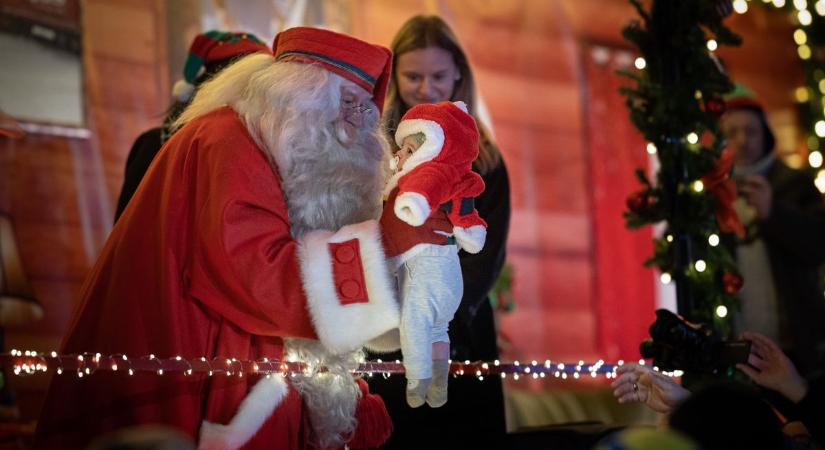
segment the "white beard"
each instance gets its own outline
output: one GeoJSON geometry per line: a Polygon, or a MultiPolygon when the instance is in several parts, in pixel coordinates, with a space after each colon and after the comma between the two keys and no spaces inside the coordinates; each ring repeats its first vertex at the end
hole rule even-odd
{"type": "MultiPolygon", "coordinates": [[[[314,135],[319,139],[289,139],[292,148],[282,149],[276,160],[288,162],[286,168],[279,167],[293,236],[297,238],[309,231],[320,229],[334,231],[346,225],[380,217],[382,206],[381,192],[386,175],[383,170],[387,152],[377,133],[361,132],[355,143],[348,147],[342,145],[337,133],[343,132],[330,125],[327,130],[314,135]]],[[[308,409],[313,432],[312,441],[321,449],[343,446],[353,433],[357,424],[355,413],[361,393],[351,373],[363,359],[363,353],[359,351],[338,355],[328,352],[317,340],[285,339],[285,357],[327,368],[325,373],[312,373],[308,376],[298,375],[289,379],[293,387],[301,394],[308,409]]]]}

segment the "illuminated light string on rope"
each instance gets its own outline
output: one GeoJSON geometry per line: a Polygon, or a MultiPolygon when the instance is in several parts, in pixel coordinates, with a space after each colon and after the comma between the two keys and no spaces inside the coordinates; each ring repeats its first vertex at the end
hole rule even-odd
{"type": "MultiPolygon", "coordinates": [[[[99,371],[122,372],[131,376],[140,373],[161,376],[178,373],[185,375],[232,376],[240,377],[255,375],[292,377],[301,376],[323,376],[326,372],[325,368],[306,362],[264,358],[257,360],[241,360],[227,357],[186,359],[179,356],[171,358],[159,358],[152,354],[141,357],[131,357],[121,354],[104,355],[97,353],[63,355],[52,352],[48,354],[31,351],[13,350],[9,353],[0,353],[0,363],[4,367],[11,367],[15,375],[31,375],[53,371],[58,375],[75,375],[79,378],[87,377],[99,371]]],[[[483,361],[451,361],[450,372],[453,376],[473,376],[480,380],[490,376],[497,376],[503,379],[540,379],[552,377],[562,379],[596,378],[601,375],[608,379],[617,378],[617,368],[625,363],[621,360],[615,363],[606,363],[602,360],[588,364],[582,360],[575,363],[560,363],[548,359],[541,362],[535,359],[526,364],[521,362],[483,361]]],[[[406,373],[402,361],[387,362],[376,360],[362,362],[352,374],[370,377],[377,375],[387,377],[406,373]]],[[[672,372],[661,371],[668,376],[679,377],[683,374],[679,370],[672,372]]],[[[647,365],[643,359],[638,364],[647,365]]]]}

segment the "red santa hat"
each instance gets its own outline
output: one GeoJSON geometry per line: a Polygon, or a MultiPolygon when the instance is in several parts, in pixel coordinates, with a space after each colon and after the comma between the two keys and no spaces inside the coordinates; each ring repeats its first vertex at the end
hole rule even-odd
{"type": "Polygon", "coordinates": [[[434,104],[422,104],[414,106],[402,117],[395,135],[396,143],[400,148],[404,138],[417,133],[424,133],[425,141],[409,158],[404,164],[403,172],[407,173],[417,166],[428,161],[436,161],[454,165],[470,167],[478,155],[479,139],[479,133],[474,119],[467,111],[466,104],[459,102],[442,102],[434,104]]]}
{"type": "Polygon", "coordinates": [[[195,37],[190,47],[183,71],[183,79],[176,82],[173,88],[173,96],[182,102],[186,102],[192,97],[198,76],[202,68],[205,68],[207,73],[216,72],[230,61],[241,56],[262,51],[268,54],[269,50],[265,43],[252,34],[243,32],[228,32],[212,30],[195,37]]]}
{"type": "Polygon", "coordinates": [[[297,61],[316,64],[353,82],[373,94],[373,101],[381,113],[391,72],[392,52],[387,48],[365,42],[350,36],[326,30],[306,27],[297,27],[283,31],[276,36],[273,45],[273,53],[279,61],[297,61]]]}

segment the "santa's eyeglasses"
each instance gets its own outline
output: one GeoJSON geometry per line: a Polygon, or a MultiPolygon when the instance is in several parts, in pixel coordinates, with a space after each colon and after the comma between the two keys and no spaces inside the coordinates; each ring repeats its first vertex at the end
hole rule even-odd
{"type": "Polygon", "coordinates": [[[368,114],[372,109],[371,107],[360,103],[356,103],[355,101],[347,100],[343,100],[341,106],[344,110],[350,113],[368,114]]]}

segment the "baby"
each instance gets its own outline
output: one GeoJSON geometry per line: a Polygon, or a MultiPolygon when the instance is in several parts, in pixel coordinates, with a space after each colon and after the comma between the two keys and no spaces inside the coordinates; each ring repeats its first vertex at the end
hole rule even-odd
{"type": "Polygon", "coordinates": [[[485,188],[480,176],[472,171],[472,163],[478,155],[478,131],[463,102],[416,105],[403,116],[395,136],[399,148],[390,164],[393,173],[384,191],[386,201],[381,219],[385,250],[396,275],[401,295],[402,309],[400,335],[407,381],[406,399],[410,407],[421,407],[425,401],[432,407],[439,407],[446,403],[450,356],[448,325],[459,305],[463,292],[463,283],[457,251],[461,249],[476,254],[482,249],[486,236],[486,224],[475,209],[473,201],[485,188]]]}

